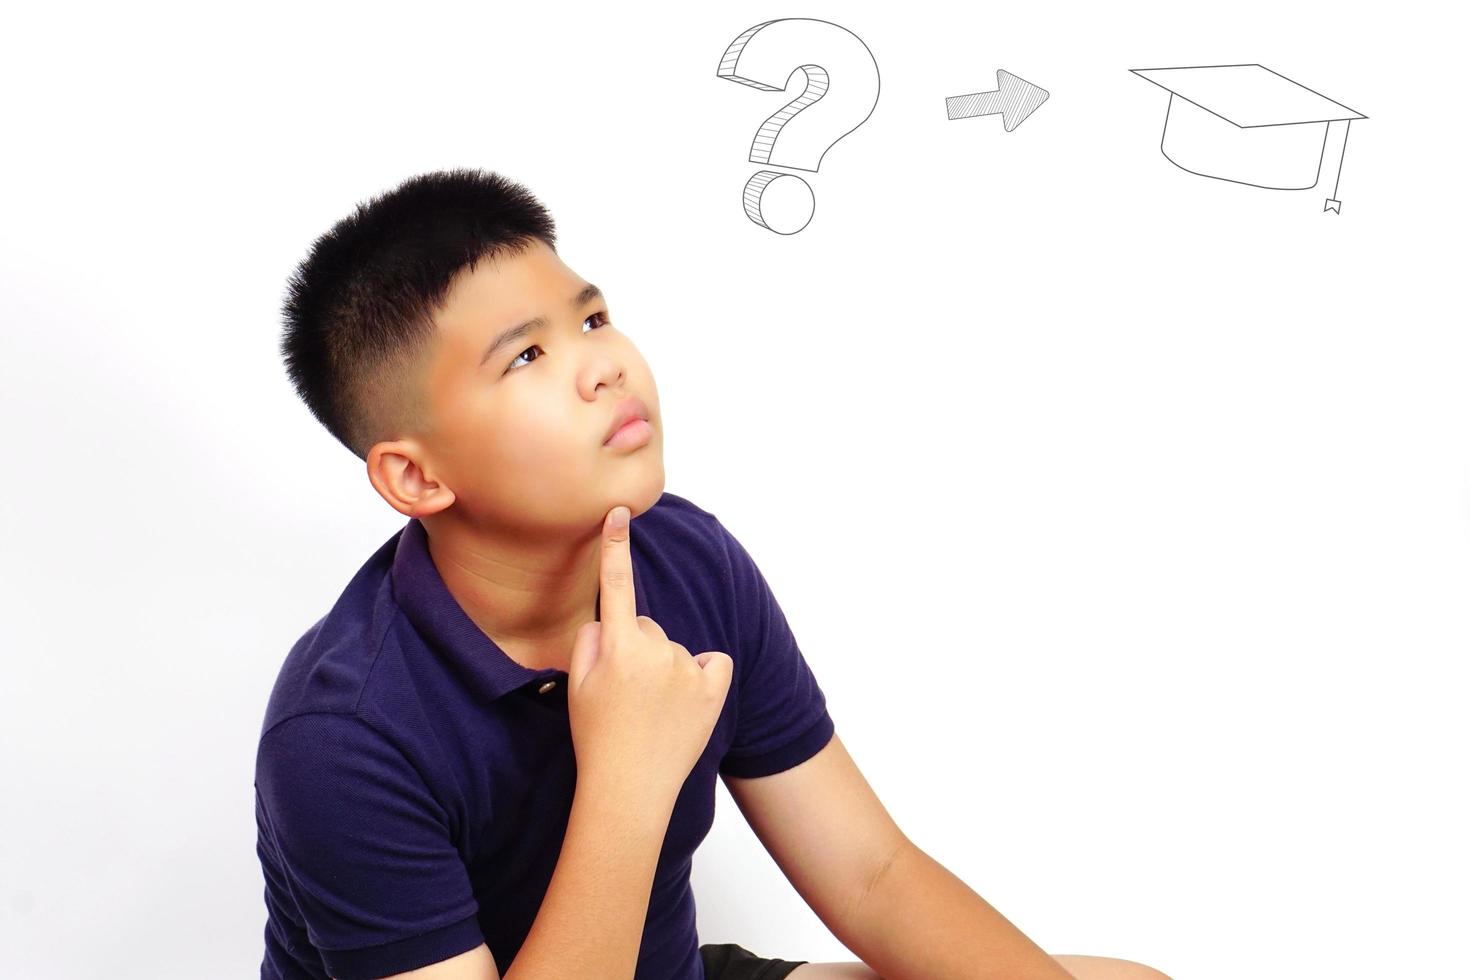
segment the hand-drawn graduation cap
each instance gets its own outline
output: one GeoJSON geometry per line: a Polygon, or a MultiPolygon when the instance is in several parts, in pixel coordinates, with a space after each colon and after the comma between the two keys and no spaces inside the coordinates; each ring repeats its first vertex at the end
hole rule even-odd
{"type": "Polygon", "coordinates": [[[1257,63],[1130,70],[1171,93],[1160,147],[1164,156],[1182,169],[1195,174],[1269,189],[1307,189],[1318,185],[1324,160],[1328,160],[1334,195],[1323,209],[1341,207],[1335,198],[1349,122],[1368,117],[1257,63]]]}

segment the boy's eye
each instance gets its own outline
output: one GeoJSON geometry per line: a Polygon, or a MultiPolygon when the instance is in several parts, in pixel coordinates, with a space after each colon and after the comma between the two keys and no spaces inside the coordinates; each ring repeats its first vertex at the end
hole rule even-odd
{"type": "MultiPolygon", "coordinates": [[[[517,364],[525,354],[533,350],[540,350],[539,345],[533,345],[524,350],[511,361],[504,374],[508,374],[517,369],[517,364]]],[[[609,320],[608,314],[604,311],[599,311],[584,319],[583,323],[593,320],[600,320],[600,325],[605,325],[609,320]]]]}

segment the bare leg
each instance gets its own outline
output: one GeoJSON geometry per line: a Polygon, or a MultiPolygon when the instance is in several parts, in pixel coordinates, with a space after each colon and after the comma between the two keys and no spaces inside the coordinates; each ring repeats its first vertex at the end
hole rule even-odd
{"type": "Polygon", "coordinates": [[[1052,957],[1077,980],[1172,980],[1168,976],[1153,968],[1137,962],[1116,958],[1085,955],[1057,955],[1052,957]]]}
{"type": "Polygon", "coordinates": [[[882,980],[881,976],[859,961],[846,962],[809,962],[798,967],[788,975],[789,980],[882,980]]]}
{"type": "MultiPolygon", "coordinates": [[[[1075,954],[1053,955],[1055,960],[1077,980],[1172,980],[1168,976],[1153,968],[1137,962],[1114,958],[1075,954]]],[[[878,974],[860,961],[805,963],[788,974],[789,980],[883,980],[878,974]]]]}

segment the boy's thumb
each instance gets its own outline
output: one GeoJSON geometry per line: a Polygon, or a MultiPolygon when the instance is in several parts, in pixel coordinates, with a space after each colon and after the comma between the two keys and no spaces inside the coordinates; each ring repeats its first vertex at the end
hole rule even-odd
{"type": "Polygon", "coordinates": [[[576,634],[569,663],[568,678],[569,691],[579,687],[582,680],[595,664],[599,653],[601,624],[598,620],[582,624],[576,634]]]}

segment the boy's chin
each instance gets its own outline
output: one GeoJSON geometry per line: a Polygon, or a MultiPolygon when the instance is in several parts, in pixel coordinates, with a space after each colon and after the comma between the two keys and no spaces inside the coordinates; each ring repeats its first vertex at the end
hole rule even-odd
{"type": "Polygon", "coordinates": [[[609,487],[599,488],[598,505],[601,509],[599,520],[605,518],[608,512],[618,505],[628,506],[634,519],[654,506],[663,494],[665,483],[663,467],[659,466],[656,473],[650,474],[650,479],[642,481],[635,486],[627,486],[619,488],[609,487]]]}

